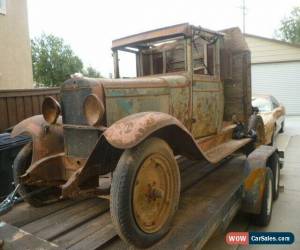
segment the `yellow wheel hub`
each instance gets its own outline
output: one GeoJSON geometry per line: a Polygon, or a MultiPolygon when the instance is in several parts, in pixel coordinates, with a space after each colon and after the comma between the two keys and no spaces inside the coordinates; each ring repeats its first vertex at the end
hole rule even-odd
{"type": "Polygon", "coordinates": [[[146,158],[140,167],[135,180],[133,194],[133,211],[136,222],[142,231],[149,233],[154,233],[161,229],[169,217],[171,206],[171,201],[174,194],[175,186],[173,179],[169,161],[162,155],[158,153],[155,153],[146,158]]]}

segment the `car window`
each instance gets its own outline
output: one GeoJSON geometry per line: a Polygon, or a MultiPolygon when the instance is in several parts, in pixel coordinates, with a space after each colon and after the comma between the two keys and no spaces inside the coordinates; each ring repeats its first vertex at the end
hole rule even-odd
{"type": "Polygon", "coordinates": [[[272,102],[269,100],[265,98],[253,98],[252,101],[252,105],[253,107],[257,107],[258,108],[260,112],[268,112],[272,111],[272,102]]]}

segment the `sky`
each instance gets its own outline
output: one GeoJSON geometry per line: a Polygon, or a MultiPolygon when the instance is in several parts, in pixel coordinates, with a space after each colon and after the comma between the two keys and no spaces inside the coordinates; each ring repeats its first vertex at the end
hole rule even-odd
{"type": "MultiPolygon", "coordinates": [[[[39,36],[42,32],[50,33],[63,38],[72,48],[76,55],[81,58],[86,66],[91,66],[100,71],[103,76],[108,77],[113,71],[113,65],[111,49],[111,41],[125,36],[149,30],[185,22],[215,30],[238,26],[242,28],[242,0],[153,0],[149,1],[135,0],[83,0],[27,0],[30,36],[32,38],[39,36]]],[[[274,32],[279,26],[281,19],[288,15],[294,6],[300,6],[300,0],[245,0],[246,6],[246,33],[273,38],[274,32]]],[[[120,72],[129,77],[134,71],[135,65],[133,58],[121,57],[120,72]]]]}

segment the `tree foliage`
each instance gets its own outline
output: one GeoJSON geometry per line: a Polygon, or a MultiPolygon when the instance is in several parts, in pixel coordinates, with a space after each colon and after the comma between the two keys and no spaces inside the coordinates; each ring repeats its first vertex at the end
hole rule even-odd
{"type": "Polygon", "coordinates": [[[102,77],[100,73],[101,72],[99,72],[95,69],[92,67],[91,66],[87,67],[87,68],[83,70],[83,75],[88,77],[95,78],[100,78],[102,77]]]}
{"type": "Polygon", "coordinates": [[[279,28],[276,33],[277,37],[285,41],[290,42],[295,44],[299,43],[300,45],[300,7],[294,7],[289,16],[284,18],[281,22],[281,24],[279,28]]]}
{"type": "Polygon", "coordinates": [[[38,85],[47,86],[51,87],[58,86],[62,83],[74,73],[78,72],[82,72],[83,68],[83,64],[80,58],[74,54],[70,46],[65,44],[63,39],[52,35],[43,34],[39,37],[35,38],[31,41],[32,51],[33,74],[34,78],[38,85]]]}

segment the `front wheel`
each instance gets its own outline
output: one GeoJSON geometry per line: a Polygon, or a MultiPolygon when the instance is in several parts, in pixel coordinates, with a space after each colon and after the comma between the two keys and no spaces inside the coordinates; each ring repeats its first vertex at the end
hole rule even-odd
{"type": "Polygon", "coordinates": [[[144,248],[152,245],[163,237],[170,229],[172,219],[177,209],[180,195],[180,175],[178,166],[172,151],[166,142],[157,138],[150,138],[131,149],[125,150],[121,157],[113,174],[111,189],[111,198],[110,209],[113,223],[120,237],[127,242],[138,247],[144,248]]]}
{"type": "Polygon", "coordinates": [[[24,146],[18,154],[14,161],[13,166],[13,174],[14,182],[15,186],[20,185],[18,192],[21,197],[23,197],[26,202],[35,207],[37,207],[51,203],[57,200],[59,196],[59,190],[56,188],[52,188],[33,194],[32,193],[39,191],[41,188],[35,186],[31,186],[25,185],[20,183],[19,179],[21,175],[25,174],[27,169],[30,167],[32,158],[32,143],[28,143],[28,144],[24,146]]]}

